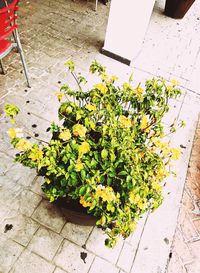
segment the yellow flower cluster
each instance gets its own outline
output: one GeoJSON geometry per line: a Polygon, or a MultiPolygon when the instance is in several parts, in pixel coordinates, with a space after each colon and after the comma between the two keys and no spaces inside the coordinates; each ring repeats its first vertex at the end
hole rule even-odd
{"type": "Polygon", "coordinates": [[[60,92],[55,92],[56,98],[57,96],[58,101],[61,101],[63,99],[64,95],[64,93],[60,92]]]}
{"type": "Polygon", "coordinates": [[[86,142],[82,142],[81,145],[80,144],[78,148],[79,156],[83,156],[82,155],[89,152],[90,150],[90,145],[86,142]]]}
{"type": "Polygon", "coordinates": [[[133,204],[138,205],[136,206],[142,210],[146,208],[147,207],[147,203],[146,203],[144,198],[141,198],[139,194],[134,194],[136,193],[132,192],[129,194],[129,201],[133,204]]]}
{"type": "Polygon", "coordinates": [[[78,173],[79,172],[84,168],[84,164],[79,160],[78,159],[75,165],[75,169],[78,173]]]}
{"type": "Polygon", "coordinates": [[[100,91],[103,95],[107,93],[108,90],[106,85],[103,83],[98,83],[100,84],[96,84],[94,87],[100,91]]]}
{"type": "Polygon", "coordinates": [[[142,116],[140,127],[142,129],[144,129],[148,127],[148,116],[144,115],[145,116],[142,116]]]}
{"type": "Polygon", "coordinates": [[[171,151],[171,158],[174,160],[178,160],[180,156],[181,152],[179,148],[172,148],[171,151]]]}
{"type": "Polygon", "coordinates": [[[122,115],[122,116],[119,117],[119,121],[120,125],[124,128],[130,128],[132,125],[132,123],[130,119],[122,115]]]}
{"type": "Polygon", "coordinates": [[[139,86],[138,87],[134,89],[135,93],[138,95],[142,95],[144,91],[144,89],[139,86]]]}
{"type": "Polygon", "coordinates": [[[31,154],[30,152],[29,158],[33,160],[34,161],[38,161],[42,159],[43,157],[43,152],[39,147],[35,147],[31,149],[31,154]]]}
{"type": "Polygon", "coordinates": [[[80,124],[77,124],[73,126],[73,134],[78,137],[78,136],[81,137],[85,137],[86,131],[87,133],[87,128],[80,124]]]}
{"type": "Polygon", "coordinates": [[[86,201],[85,200],[83,196],[81,196],[80,199],[80,204],[84,207],[91,207],[91,203],[86,201]]]}
{"type": "Polygon", "coordinates": [[[99,198],[103,198],[101,199],[105,202],[108,201],[106,202],[111,202],[115,200],[116,198],[115,194],[112,188],[113,187],[107,187],[100,185],[97,188],[96,193],[96,197],[99,198]]]}
{"type": "Polygon", "coordinates": [[[11,128],[7,131],[7,135],[8,134],[10,138],[19,138],[23,137],[23,132],[21,128],[11,128]]]}
{"type": "Polygon", "coordinates": [[[88,104],[84,107],[90,111],[95,111],[96,109],[96,105],[90,104],[88,104]]]}
{"type": "Polygon", "coordinates": [[[20,151],[26,151],[31,149],[32,148],[32,144],[26,140],[24,139],[20,139],[16,145],[16,148],[19,148],[20,151]]]}
{"type": "Polygon", "coordinates": [[[69,129],[67,129],[63,131],[59,134],[59,138],[64,141],[68,141],[71,137],[71,134],[69,129]]]}

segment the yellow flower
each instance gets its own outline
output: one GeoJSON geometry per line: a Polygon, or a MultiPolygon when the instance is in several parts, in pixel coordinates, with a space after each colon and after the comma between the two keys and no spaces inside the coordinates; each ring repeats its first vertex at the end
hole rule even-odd
{"type": "Polygon", "coordinates": [[[138,95],[142,95],[144,91],[144,89],[139,86],[138,87],[134,89],[135,93],[138,95]]]}
{"type": "Polygon", "coordinates": [[[7,135],[8,134],[10,138],[19,138],[23,137],[23,133],[21,128],[11,128],[7,131],[7,135]]]}
{"type": "Polygon", "coordinates": [[[54,93],[57,97],[59,102],[60,101],[63,99],[64,95],[64,93],[60,92],[56,92],[54,93]]]}
{"type": "Polygon", "coordinates": [[[103,83],[98,83],[100,84],[96,84],[94,87],[99,90],[102,94],[106,94],[108,90],[105,84],[103,83]]]}
{"type": "Polygon", "coordinates": [[[173,86],[177,86],[179,84],[177,80],[176,79],[172,79],[172,81],[171,81],[173,85],[173,86]]]}
{"type": "Polygon", "coordinates": [[[132,124],[131,120],[128,118],[122,115],[122,116],[119,117],[119,121],[122,127],[126,128],[130,128],[132,124]]]}
{"type": "Polygon", "coordinates": [[[174,160],[178,160],[180,156],[181,152],[179,148],[172,148],[171,151],[171,155],[172,153],[171,158],[174,160]]]}
{"type": "Polygon", "coordinates": [[[84,107],[90,111],[95,111],[96,109],[96,105],[90,104],[88,104],[84,107]]]}
{"type": "Polygon", "coordinates": [[[22,151],[26,151],[31,149],[32,148],[32,144],[26,140],[24,139],[20,139],[16,145],[16,148],[19,148],[21,152],[22,151]]]}
{"type": "Polygon", "coordinates": [[[86,131],[87,133],[87,128],[80,124],[77,124],[73,126],[73,134],[76,136],[85,137],[86,131]]]}
{"type": "Polygon", "coordinates": [[[142,210],[146,209],[147,205],[147,203],[143,200],[144,201],[140,200],[137,205],[137,207],[141,209],[142,210]]]}
{"type": "Polygon", "coordinates": [[[81,196],[80,199],[80,204],[84,207],[90,207],[91,205],[91,203],[86,201],[85,200],[83,196],[81,196]]]}
{"type": "Polygon", "coordinates": [[[131,203],[136,204],[141,200],[139,199],[141,199],[139,194],[135,194],[134,192],[131,192],[129,196],[129,199],[131,203]]]}
{"type": "Polygon", "coordinates": [[[152,188],[159,192],[160,191],[162,190],[162,185],[161,187],[158,183],[157,184],[154,180],[151,185],[152,185],[152,188]]]}
{"type": "Polygon", "coordinates": [[[84,164],[80,161],[77,161],[76,165],[75,163],[75,169],[78,173],[79,172],[84,168],[84,164]]]}
{"type": "Polygon", "coordinates": [[[43,151],[38,147],[34,147],[31,151],[30,156],[29,154],[29,158],[33,160],[34,161],[38,161],[42,159],[43,157],[43,151]]]}
{"type": "Polygon", "coordinates": [[[90,150],[90,145],[86,142],[82,142],[81,146],[80,144],[78,149],[79,155],[82,155],[89,152],[90,150]]]}
{"type": "Polygon", "coordinates": [[[112,75],[111,78],[112,83],[113,82],[119,79],[118,78],[116,75],[112,75]]]}
{"type": "Polygon", "coordinates": [[[146,129],[144,128],[148,127],[148,116],[144,115],[141,120],[140,128],[142,129],[146,129]]]}
{"type": "Polygon", "coordinates": [[[69,106],[66,108],[66,113],[71,113],[73,109],[71,108],[73,107],[69,106]]]}
{"type": "Polygon", "coordinates": [[[69,129],[67,129],[63,131],[59,134],[59,138],[64,141],[68,141],[71,137],[71,134],[69,129]]]}
{"type": "Polygon", "coordinates": [[[107,81],[109,77],[108,76],[105,72],[104,73],[103,72],[101,76],[103,81],[107,81]]]}
{"type": "Polygon", "coordinates": [[[108,201],[106,202],[111,202],[115,200],[116,198],[116,197],[112,188],[113,187],[105,187],[101,185],[100,184],[97,188],[96,193],[96,197],[101,198],[103,198],[101,199],[105,202],[108,201]]]}

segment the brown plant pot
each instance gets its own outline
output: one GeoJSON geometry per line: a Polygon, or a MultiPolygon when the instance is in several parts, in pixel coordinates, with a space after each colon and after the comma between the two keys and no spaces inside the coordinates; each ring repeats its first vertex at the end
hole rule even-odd
{"type": "Polygon", "coordinates": [[[165,8],[165,12],[163,13],[168,16],[176,19],[180,19],[184,17],[184,16],[195,1],[196,0],[166,0],[165,8]]]}
{"type": "Polygon", "coordinates": [[[68,221],[75,224],[85,226],[93,226],[95,225],[98,218],[92,215],[90,215],[87,213],[87,209],[82,206],[78,201],[67,198],[60,198],[55,201],[54,202],[55,205],[61,209],[67,221],[68,221]]]}

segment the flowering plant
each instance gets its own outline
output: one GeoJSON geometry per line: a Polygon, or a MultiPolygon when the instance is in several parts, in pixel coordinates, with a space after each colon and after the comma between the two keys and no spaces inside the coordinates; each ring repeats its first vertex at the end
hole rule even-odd
{"type": "MultiPolygon", "coordinates": [[[[78,90],[73,90],[65,83],[56,94],[60,104],[58,114],[62,124],[58,125],[53,122],[51,126],[52,137],[48,144],[34,143],[23,139],[21,128],[10,128],[8,133],[14,146],[20,150],[16,155],[16,160],[26,166],[37,169],[38,175],[44,176],[45,182],[41,187],[51,202],[60,197],[68,197],[79,201],[82,206],[87,208],[87,212],[98,217],[97,226],[102,228],[108,236],[105,242],[108,247],[114,246],[119,236],[128,237],[135,227],[137,221],[145,211],[156,209],[162,202],[162,189],[164,179],[172,172],[168,167],[171,161],[179,158],[180,149],[170,147],[170,143],[163,140],[165,136],[162,121],[163,116],[169,109],[168,102],[169,98],[175,98],[181,93],[174,80],[171,85],[167,85],[164,79],[152,79],[147,81],[144,90],[140,85],[133,87],[132,74],[128,81],[117,87],[117,76],[107,76],[105,67],[94,61],[90,67],[90,73],[97,73],[101,80],[88,91],[83,91],[83,86],[87,80],[81,75],[76,75],[74,61],[68,61],[67,65],[78,85],[78,90]]],[[[5,105],[5,112],[13,121],[19,110],[15,105],[5,105]]],[[[170,128],[171,134],[176,130],[173,124],[170,128]]]]}

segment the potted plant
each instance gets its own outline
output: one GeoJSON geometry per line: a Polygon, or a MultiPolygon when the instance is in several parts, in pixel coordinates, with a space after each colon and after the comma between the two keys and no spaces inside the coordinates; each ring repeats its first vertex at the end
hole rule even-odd
{"type": "MultiPolygon", "coordinates": [[[[144,90],[140,85],[133,87],[131,75],[128,81],[117,87],[117,76],[107,76],[105,68],[95,60],[90,67],[90,72],[99,74],[100,81],[87,91],[83,91],[83,87],[87,80],[80,74],[76,75],[74,61],[67,61],[67,65],[78,86],[77,90],[72,89],[65,83],[56,94],[60,104],[58,113],[61,124],[51,123],[52,138],[48,143],[34,142],[23,139],[23,130],[16,125],[8,130],[8,134],[14,147],[18,149],[15,160],[30,168],[36,168],[38,175],[43,176],[45,180],[42,189],[51,202],[59,198],[65,198],[78,201],[88,212],[98,218],[96,225],[104,230],[108,236],[105,242],[108,247],[114,246],[119,236],[128,237],[135,227],[138,220],[145,211],[157,209],[163,201],[162,190],[164,179],[172,172],[168,167],[171,161],[178,159],[181,151],[177,148],[171,148],[169,143],[163,140],[165,136],[162,121],[163,116],[169,109],[168,102],[169,98],[175,98],[181,93],[174,81],[168,86],[164,79],[152,79],[147,81],[144,90]]],[[[5,105],[5,113],[15,122],[15,116],[21,111],[14,105],[5,105]]],[[[176,129],[172,124],[170,130],[172,134],[176,129]]]]}
{"type": "Polygon", "coordinates": [[[165,13],[166,15],[176,19],[180,19],[184,17],[184,16],[190,8],[195,1],[196,0],[166,0],[165,9],[165,13]]]}

